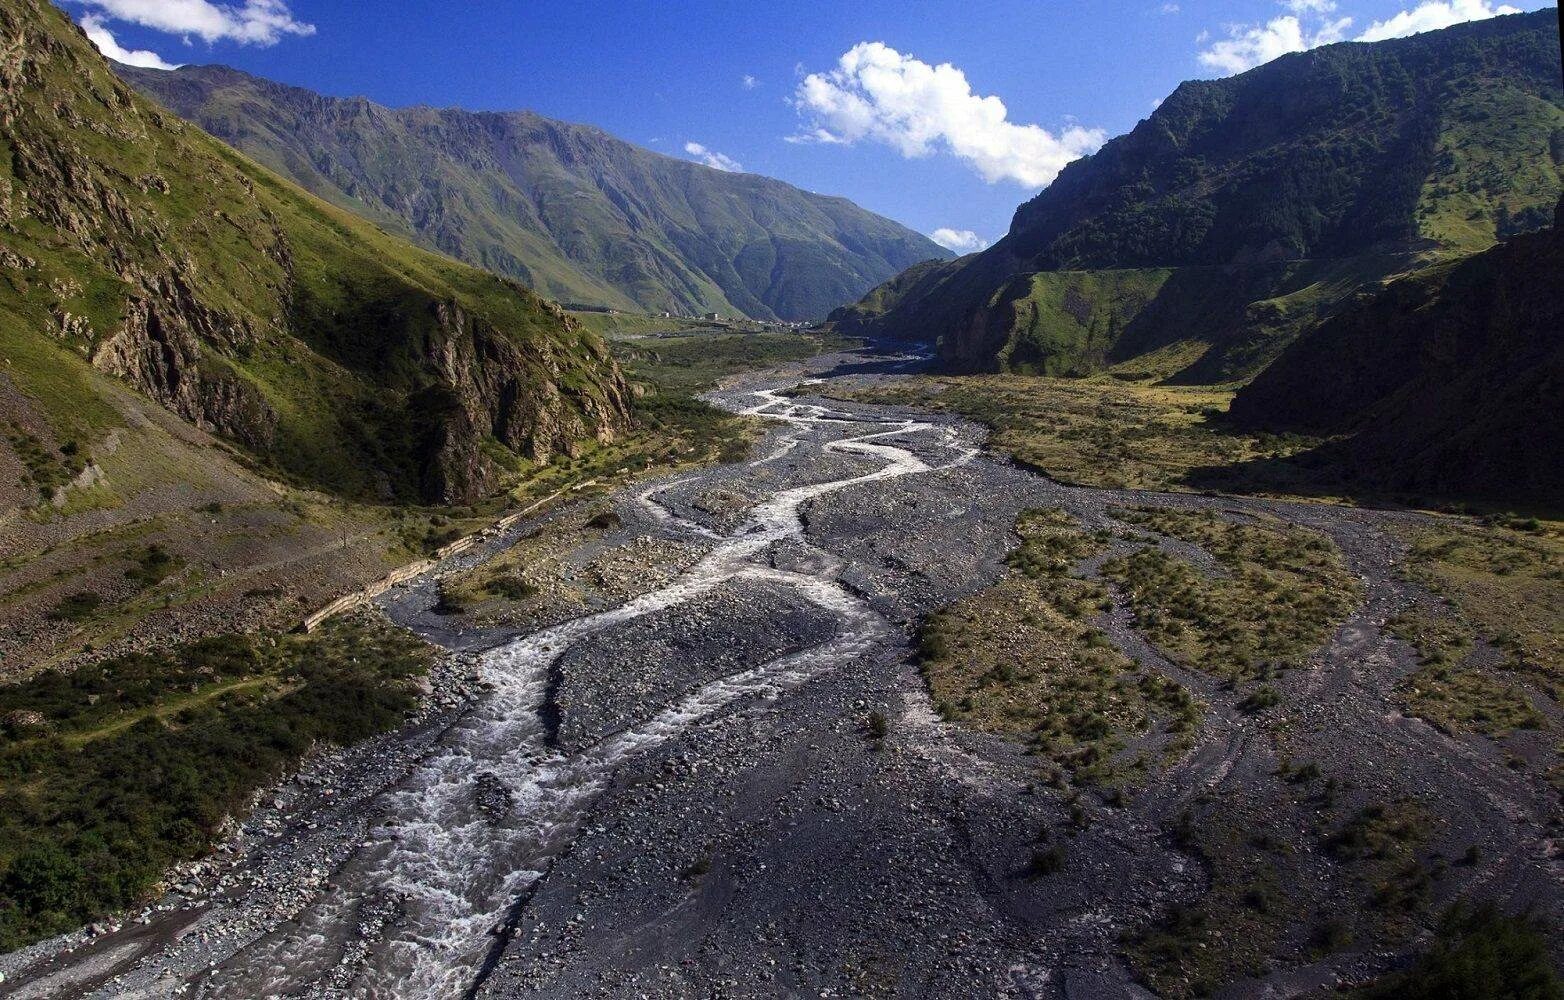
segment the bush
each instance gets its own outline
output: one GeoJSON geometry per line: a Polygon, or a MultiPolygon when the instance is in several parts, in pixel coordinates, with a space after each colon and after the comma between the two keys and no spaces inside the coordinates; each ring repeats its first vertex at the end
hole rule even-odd
{"type": "Polygon", "coordinates": [[[1359,1000],[1562,1000],[1564,987],[1550,959],[1546,929],[1541,924],[1525,916],[1506,916],[1490,903],[1471,909],[1456,905],[1444,916],[1434,948],[1406,971],[1389,977],[1357,993],[1359,1000]]]}
{"type": "Polygon", "coordinates": [[[47,615],[50,620],[60,621],[81,622],[91,617],[103,602],[103,598],[98,594],[86,591],[72,593],[61,599],[47,615]]]}
{"type": "Polygon", "coordinates": [[[882,740],[888,735],[889,724],[887,718],[883,712],[876,710],[870,713],[868,717],[867,726],[870,738],[877,741],[882,740]]]}
{"type": "MultiPolygon", "coordinates": [[[[537,592],[537,588],[520,577],[512,574],[497,574],[485,582],[484,589],[489,595],[512,601],[522,601],[532,596],[537,592]]],[[[442,590],[441,599],[442,603],[446,603],[446,596],[442,590]]]]}
{"type": "Polygon", "coordinates": [[[1033,876],[1039,877],[1057,873],[1063,869],[1066,859],[1065,851],[1058,845],[1052,847],[1034,850],[1032,854],[1030,870],[1033,876]]]}

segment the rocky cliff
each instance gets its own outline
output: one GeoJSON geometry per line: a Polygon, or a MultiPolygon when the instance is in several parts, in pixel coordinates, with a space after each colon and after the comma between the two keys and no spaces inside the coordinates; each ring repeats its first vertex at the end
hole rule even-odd
{"type": "Polygon", "coordinates": [[[412,247],[316,199],[163,111],[125,86],[64,14],[40,0],[19,0],[0,6],[0,117],[10,154],[0,166],[0,257],[8,263],[0,287],[6,346],[29,366],[10,375],[67,426],[75,418],[66,400],[52,396],[49,350],[73,352],[134,386],[187,420],[229,438],[282,475],[353,496],[468,502],[493,486],[503,466],[574,451],[583,440],[610,438],[628,426],[627,387],[601,343],[523,286],[412,247]]]}

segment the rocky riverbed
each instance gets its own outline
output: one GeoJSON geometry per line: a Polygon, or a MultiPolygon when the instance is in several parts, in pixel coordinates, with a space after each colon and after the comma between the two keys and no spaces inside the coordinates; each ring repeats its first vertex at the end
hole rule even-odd
{"type": "MultiPolygon", "coordinates": [[[[10,996],[638,997],[919,996],[1127,997],[1146,994],[1121,956],[1124,937],[1204,890],[1212,874],[1173,831],[1182,813],[1217,796],[1233,804],[1226,816],[1279,815],[1305,845],[1311,810],[1276,779],[1281,747],[1345,775],[1339,795],[1352,804],[1416,797],[1441,818],[1432,849],[1451,856],[1480,843],[1480,859],[1441,878],[1431,891],[1435,905],[1473,887],[1559,915],[1556,797],[1482,741],[1450,736],[1394,710],[1393,687],[1414,666],[1410,650],[1384,632],[1386,620],[1415,596],[1394,572],[1402,549],[1382,528],[1404,514],[1258,500],[1070,489],[982,454],[982,430],[954,419],[811,398],[809,379],[876,380],[899,365],[836,355],[790,372],[751,376],[715,395],[721,405],[770,419],[776,426],[749,461],[637,488],[615,499],[616,526],[590,543],[608,550],[690,553],[674,571],[647,564],[644,588],[622,564],[624,602],[530,629],[435,614],[436,576],[480,564],[561,514],[518,526],[381,600],[382,612],[447,649],[424,715],[400,733],[324,757],[260,803],[217,858],[178,874],[167,897],[130,919],[0,959],[10,996]],[[1114,525],[1111,509],[1127,503],[1272,515],[1329,534],[1363,583],[1364,601],[1306,666],[1275,682],[1285,703],[1264,717],[1237,710],[1237,693],[1167,662],[1142,638],[1121,598],[1099,623],[1125,653],[1191,687],[1207,707],[1193,746],[1127,803],[1047,789],[1019,745],[952,727],[934,716],[910,650],[919,617],[998,580],[1022,508],[1059,506],[1090,529],[1114,525]],[[1030,865],[1042,832],[1070,830],[1067,864],[1043,878],[1030,865]]],[[[1392,953],[1347,948],[1313,962],[1260,967],[1230,995],[1297,996],[1384,968],[1392,953]]],[[[1300,910],[1353,905],[1301,846],[1292,868],[1300,910]]]]}

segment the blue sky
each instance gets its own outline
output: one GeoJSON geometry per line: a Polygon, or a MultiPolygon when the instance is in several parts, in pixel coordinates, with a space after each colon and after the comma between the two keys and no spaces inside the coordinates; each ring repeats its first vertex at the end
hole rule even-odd
{"type": "MultiPolygon", "coordinates": [[[[868,0],[822,3],[541,0],[381,0],[61,0],[101,47],[144,62],[221,63],[333,95],[361,95],[394,106],[420,103],[482,109],[530,109],[549,116],[588,123],[654,150],[778,177],[808,190],[842,195],[925,233],[947,230],[993,241],[1005,232],[1015,206],[1036,192],[1065,161],[1134,126],[1182,79],[1222,76],[1291,49],[1342,39],[1385,37],[1513,9],[1496,0],[1124,0],[1097,3],[1036,0],[868,0]]],[[[1523,10],[1542,3],[1508,0],[1523,10]]]]}

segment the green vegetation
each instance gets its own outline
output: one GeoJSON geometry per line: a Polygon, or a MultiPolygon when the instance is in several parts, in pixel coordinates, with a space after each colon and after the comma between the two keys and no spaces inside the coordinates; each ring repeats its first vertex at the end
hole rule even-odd
{"type": "Polygon", "coordinates": [[[741,373],[854,346],[855,342],[813,335],[768,333],[764,334],[715,334],[660,338],[616,344],[616,353],[631,379],[644,383],[648,391],[637,401],[636,412],[643,429],[655,437],[667,438],[686,460],[733,462],[743,460],[758,430],[758,423],[733,415],[696,398],[696,394],[714,388],[721,380],[741,373]]]}
{"type": "Polygon", "coordinates": [[[714,334],[650,339],[616,345],[616,355],[632,377],[650,383],[660,392],[690,394],[713,388],[725,378],[741,373],[857,346],[857,341],[803,333],[762,333],[758,334],[714,334]]]}
{"type": "Polygon", "coordinates": [[[59,449],[51,449],[35,436],[24,429],[8,422],[2,422],[5,438],[25,469],[26,481],[36,488],[41,499],[48,500],[54,496],[55,490],[70,482],[84,469],[88,460],[86,452],[73,440],[65,442],[59,449]]]}
{"type": "Polygon", "coordinates": [[[47,615],[51,620],[81,622],[89,618],[103,604],[103,597],[88,590],[69,594],[62,598],[47,615]]]}
{"type": "MultiPolygon", "coordinates": [[[[1215,560],[1221,575],[1209,573],[1181,557],[1150,547],[1110,561],[1103,574],[1123,586],[1140,626],[1167,656],[1184,665],[1234,680],[1262,677],[1296,662],[1323,642],[1357,602],[1359,587],[1335,546],[1325,537],[1280,521],[1257,517],[1252,523],[1233,523],[1212,512],[1139,509],[1118,512],[1124,521],[1200,547],[1215,560]]],[[[1250,695],[1245,707],[1257,711],[1276,703],[1261,688],[1250,695]]]]}
{"type": "Polygon", "coordinates": [[[632,311],[796,320],[816,319],[908,266],[947,253],[925,237],[842,199],[817,195],[756,175],[717,171],[633,146],[593,128],[522,113],[469,113],[454,109],[388,109],[357,99],[337,99],[251,77],[226,67],[208,66],[169,72],[123,69],[124,77],[148,95],[329,202],[456,258],[519,280],[554,300],[632,311]],[[426,193],[427,199],[406,198],[414,190],[426,193]]]}
{"type": "Polygon", "coordinates": [[[284,478],[341,495],[370,499],[474,499],[528,462],[543,460],[625,422],[625,401],[602,344],[522,286],[412,246],[306,193],[133,94],[57,7],[28,0],[0,11],[6,37],[26,40],[0,99],[8,124],[0,174],[6,265],[0,285],[0,345],[11,384],[40,421],[10,446],[50,459],[28,463],[42,493],[122,424],[93,369],[116,374],[187,420],[217,431],[284,478]]]}
{"type": "Polygon", "coordinates": [[[1168,269],[1137,270],[1124,269],[1104,272],[1050,272],[1031,275],[1023,293],[1009,302],[1014,312],[1009,339],[997,354],[1001,369],[1018,374],[1058,376],[1082,376],[1102,369],[1127,324],[1154,298],[1171,273],[1168,269]]]}
{"type": "Polygon", "coordinates": [[[1087,620],[1105,608],[1106,594],[1097,584],[1068,575],[1074,563],[1097,550],[1099,543],[1085,534],[1060,510],[1027,510],[1016,523],[1021,544],[1011,557],[1012,572],[996,586],[959,601],[926,619],[920,631],[921,669],[938,712],[946,719],[1020,740],[1049,763],[1044,775],[1051,780],[1067,775],[1077,783],[1114,787],[1146,777],[1156,750],[1179,753],[1199,722],[1199,706],[1185,689],[1171,680],[1142,671],[1087,620]],[[1122,753],[1134,738],[1146,749],[1133,755],[1122,753]]]}
{"type": "Polygon", "coordinates": [[[1555,523],[1499,516],[1480,522],[1448,520],[1400,529],[1411,549],[1403,573],[1444,600],[1442,608],[1409,611],[1391,623],[1394,632],[1416,648],[1423,663],[1400,687],[1409,710],[1450,731],[1470,731],[1501,739],[1516,730],[1547,728],[1549,718],[1535,706],[1533,698],[1561,699],[1564,685],[1564,543],[1555,523]]]}
{"type": "Polygon", "coordinates": [[[184,564],[184,560],[170,553],[160,544],[152,543],[129,555],[133,563],[124,573],[125,578],[140,588],[152,587],[180,569],[184,564]]]}
{"type": "Polygon", "coordinates": [[[1453,616],[1414,612],[1399,617],[1391,623],[1394,633],[1416,646],[1423,661],[1419,669],[1404,680],[1399,689],[1410,711],[1450,731],[1468,731],[1501,738],[1514,730],[1543,728],[1547,718],[1532,705],[1524,690],[1518,684],[1504,682],[1489,671],[1465,662],[1475,649],[1470,634],[1453,616]]]}
{"type": "Polygon", "coordinates": [[[1337,830],[1325,838],[1325,845],[1331,857],[1350,866],[1353,879],[1366,892],[1365,901],[1381,922],[1380,930],[1398,934],[1406,925],[1407,919],[1419,913],[1426,907],[1433,878],[1420,853],[1430,838],[1434,819],[1423,806],[1411,800],[1403,800],[1389,805],[1372,804],[1361,809],[1337,830]]]}
{"type": "Polygon", "coordinates": [[[1288,831],[1276,816],[1260,817],[1235,812],[1231,801],[1213,803],[1210,813],[1197,822],[1189,812],[1182,815],[1171,833],[1179,848],[1200,860],[1209,874],[1203,893],[1190,903],[1175,903],[1154,922],[1126,936],[1124,952],[1143,980],[1161,996],[1179,998],[1208,995],[1219,986],[1244,976],[1261,974],[1292,917],[1280,868],[1288,831]]]}
{"type": "Polygon", "coordinates": [[[1188,480],[1193,469],[1244,462],[1262,456],[1289,454],[1314,443],[1301,437],[1236,433],[1212,418],[1226,409],[1232,394],[1220,389],[1139,385],[1106,378],[1075,380],[1013,375],[984,375],[960,377],[909,377],[892,386],[841,394],[863,402],[922,406],[955,412],[991,427],[991,446],[1060,482],[1107,488],[1168,489],[1191,488],[1188,480]]]}
{"type": "Polygon", "coordinates": [[[1410,968],[1353,993],[1354,1000],[1562,1000],[1564,987],[1550,957],[1549,940],[1553,929],[1529,917],[1505,915],[1490,903],[1474,907],[1454,906],[1443,916],[1433,948],[1410,968]]]}
{"type": "Polygon", "coordinates": [[[0,690],[0,950],[9,950],[50,934],[62,932],[144,899],[171,864],[200,856],[212,846],[226,817],[243,808],[254,791],[275,780],[319,742],[347,744],[396,725],[416,703],[415,681],[429,666],[429,649],[410,636],[367,619],[336,620],[312,636],[223,636],[164,651],[119,656],[65,675],[51,670],[0,690]]]}
{"type": "Polygon", "coordinates": [[[1448,602],[1455,626],[1468,640],[1481,639],[1505,654],[1512,670],[1537,682],[1558,702],[1564,680],[1564,534],[1556,523],[1539,523],[1536,530],[1521,531],[1499,525],[1443,521],[1435,525],[1408,527],[1401,531],[1411,547],[1404,573],[1448,602]]]}
{"type": "Polygon", "coordinates": [[[622,311],[572,310],[571,314],[582,327],[606,339],[705,333],[719,332],[720,328],[714,322],[677,316],[665,316],[622,311]]]}

